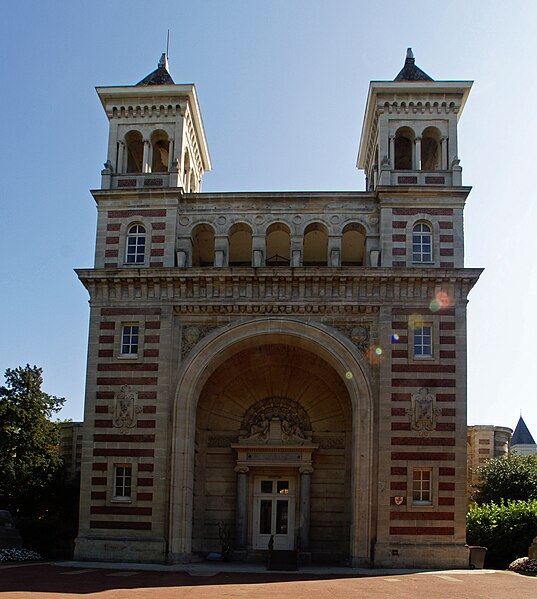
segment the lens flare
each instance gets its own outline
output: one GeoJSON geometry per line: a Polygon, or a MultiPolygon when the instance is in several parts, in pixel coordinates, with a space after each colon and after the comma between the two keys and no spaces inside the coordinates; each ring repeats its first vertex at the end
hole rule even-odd
{"type": "Polygon", "coordinates": [[[381,347],[376,347],[375,349],[375,353],[377,356],[381,356],[383,353],[383,351],[381,347]]]}
{"type": "Polygon", "coordinates": [[[397,343],[398,342],[400,338],[398,334],[396,333],[395,332],[392,336],[392,341],[393,343],[397,343]]]}
{"type": "Polygon", "coordinates": [[[435,298],[431,301],[429,305],[429,309],[433,312],[437,312],[443,309],[447,308],[453,304],[452,299],[446,291],[439,291],[435,294],[435,298]]]}
{"type": "Polygon", "coordinates": [[[352,372],[348,371],[345,374],[346,379],[350,380],[354,377],[353,376],[352,372]]]}

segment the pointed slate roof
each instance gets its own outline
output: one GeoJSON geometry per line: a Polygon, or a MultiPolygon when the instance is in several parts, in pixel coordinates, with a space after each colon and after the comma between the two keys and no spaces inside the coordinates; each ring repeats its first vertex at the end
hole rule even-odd
{"type": "Polygon", "coordinates": [[[433,79],[418,67],[415,64],[415,59],[411,48],[408,48],[405,63],[403,67],[394,80],[395,81],[433,81],[433,79]]]}
{"type": "Polygon", "coordinates": [[[526,424],[521,416],[518,422],[512,437],[511,442],[511,446],[522,445],[535,445],[535,442],[526,424]]]}
{"type": "Polygon", "coordinates": [[[158,63],[157,69],[148,75],[135,85],[139,86],[160,85],[167,85],[174,84],[174,82],[168,71],[168,59],[166,53],[163,53],[158,63]]]}

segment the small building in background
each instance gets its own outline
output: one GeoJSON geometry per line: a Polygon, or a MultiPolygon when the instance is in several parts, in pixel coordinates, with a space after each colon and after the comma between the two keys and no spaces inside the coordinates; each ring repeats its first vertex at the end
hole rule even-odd
{"type": "Polygon", "coordinates": [[[59,424],[60,430],[60,435],[59,452],[65,463],[66,475],[67,479],[71,481],[76,479],[80,473],[82,449],[82,432],[83,422],[64,422],[59,424]]]}
{"type": "Polygon", "coordinates": [[[474,425],[467,427],[467,454],[468,476],[468,486],[469,494],[471,494],[477,481],[476,469],[483,465],[487,460],[498,457],[508,457],[511,438],[513,430],[507,427],[487,425],[474,425]]]}
{"type": "Polygon", "coordinates": [[[519,455],[537,455],[537,445],[521,415],[512,437],[510,447],[512,453],[519,455]]]}

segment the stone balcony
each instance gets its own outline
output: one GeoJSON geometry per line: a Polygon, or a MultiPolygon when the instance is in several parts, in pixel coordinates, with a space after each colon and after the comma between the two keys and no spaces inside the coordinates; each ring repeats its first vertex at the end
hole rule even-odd
{"type": "Polygon", "coordinates": [[[108,169],[104,169],[101,173],[102,177],[101,189],[118,189],[122,190],[135,189],[162,188],[179,187],[178,174],[166,172],[160,173],[143,173],[121,174],[111,173],[108,169]]]}
{"type": "Polygon", "coordinates": [[[422,170],[382,170],[380,176],[379,185],[384,186],[399,186],[403,185],[414,186],[437,186],[441,187],[462,186],[462,171],[461,167],[457,165],[451,170],[426,171],[422,170]]]}

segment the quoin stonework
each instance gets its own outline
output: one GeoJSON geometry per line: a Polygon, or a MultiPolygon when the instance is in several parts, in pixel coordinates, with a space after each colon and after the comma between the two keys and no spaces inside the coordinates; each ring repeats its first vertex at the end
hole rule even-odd
{"type": "Polygon", "coordinates": [[[110,124],[108,152],[100,190],[93,191],[98,217],[94,268],[76,271],[90,295],[90,324],[82,467],[80,528],[75,558],[167,562],[187,562],[220,550],[228,537],[233,560],[263,560],[272,536],[275,549],[297,550],[303,562],[388,566],[464,567],[469,561],[465,547],[466,475],[466,304],[481,270],[463,268],[463,210],[470,188],[463,186],[457,147],[457,125],[472,85],[471,81],[436,81],[419,69],[410,51],[396,80],[371,82],[356,165],[366,173],[366,190],[345,192],[203,193],[202,180],[211,163],[195,85],[174,84],[164,54],[157,69],[136,85],[96,88],[110,124]]]}

